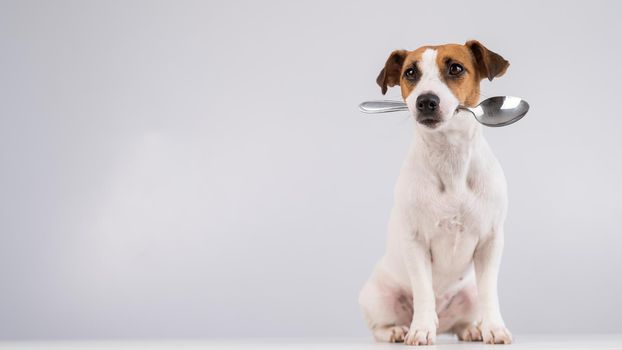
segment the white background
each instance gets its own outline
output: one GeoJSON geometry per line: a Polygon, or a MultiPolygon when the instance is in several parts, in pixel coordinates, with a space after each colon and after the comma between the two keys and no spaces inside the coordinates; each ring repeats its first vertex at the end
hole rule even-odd
{"type": "Polygon", "coordinates": [[[508,128],[486,130],[486,136],[505,169],[511,196],[500,285],[502,312],[513,333],[619,332],[622,324],[621,243],[621,126],[622,45],[619,2],[519,1],[490,2],[232,1],[0,1],[0,339],[171,337],[312,336],[368,336],[356,302],[359,289],[383,251],[394,183],[412,134],[412,121],[404,114],[373,117],[360,114],[355,106],[363,100],[381,97],[375,78],[392,49],[477,39],[512,62],[506,76],[482,86],[484,96],[508,94],[524,97],[533,107],[525,119],[508,128]]]}

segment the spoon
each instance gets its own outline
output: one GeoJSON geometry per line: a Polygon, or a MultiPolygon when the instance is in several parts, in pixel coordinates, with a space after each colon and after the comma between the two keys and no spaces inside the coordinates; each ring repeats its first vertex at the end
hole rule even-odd
{"type": "MultiPolygon", "coordinates": [[[[524,100],[518,97],[506,96],[496,96],[484,100],[478,105],[473,107],[460,106],[456,109],[469,111],[475,117],[477,121],[486,126],[495,127],[507,126],[521,119],[529,111],[529,104],[524,100]]],[[[380,101],[367,101],[360,104],[359,108],[362,112],[370,114],[384,113],[402,111],[408,110],[407,104],[401,101],[382,100],[380,101]]]]}

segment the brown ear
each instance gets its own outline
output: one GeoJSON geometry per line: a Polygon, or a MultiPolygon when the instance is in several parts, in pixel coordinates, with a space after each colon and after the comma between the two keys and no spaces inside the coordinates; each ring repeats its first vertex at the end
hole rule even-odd
{"type": "Polygon", "coordinates": [[[469,48],[475,59],[477,69],[480,76],[480,79],[487,78],[491,81],[493,78],[502,76],[506,71],[509,66],[509,62],[495,52],[489,50],[476,40],[472,40],[465,43],[465,45],[469,48]]]}
{"type": "Polygon", "coordinates": [[[383,96],[387,91],[387,87],[392,87],[399,84],[400,80],[402,67],[406,56],[407,52],[406,50],[394,50],[391,54],[387,60],[384,68],[380,72],[376,80],[377,83],[381,88],[383,96]]]}

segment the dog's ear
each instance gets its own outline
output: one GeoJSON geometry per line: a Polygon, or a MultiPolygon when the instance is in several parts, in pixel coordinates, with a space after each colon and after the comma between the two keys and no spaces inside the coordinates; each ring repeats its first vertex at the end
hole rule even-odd
{"type": "Polygon", "coordinates": [[[399,84],[400,80],[402,67],[407,54],[407,50],[394,50],[391,54],[387,60],[384,68],[380,72],[376,80],[377,83],[381,88],[383,96],[387,91],[387,87],[392,87],[399,84]]]}
{"type": "Polygon", "coordinates": [[[509,62],[495,52],[489,50],[476,40],[466,41],[465,46],[470,50],[473,55],[480,78],[480,79],[487,78],[491,81],[493,78],[502,76],[506,71],[509,66],[509,62]]]}

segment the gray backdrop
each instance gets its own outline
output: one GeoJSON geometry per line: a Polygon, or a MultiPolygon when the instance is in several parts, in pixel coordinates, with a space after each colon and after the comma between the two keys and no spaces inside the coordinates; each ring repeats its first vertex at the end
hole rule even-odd
{"type": "Polygon", "coordinates": [[[484,95],[511,94],[526,98],[533,108],[527,117],[513,127],[486,130],[486,135],[503,165],[509,182],[510,204],[505,252],[500,279],[502,311],[513,333],[574,332],[619,332],[622,324],[621,229],[620,85],[622,81],[620,2],[469,1],[335,2],[258,2],[250,1],[1,1],[0,6],[0,339],[145,337],[368,336],[357,305],[357,293],[383,251],[394,184],[414,126],[405,114],[377,117],[361,115],[355,107],[363,100],[381,97],[375,78],[391,50],[478,39],[513,63],[504,78],[482,85],[484,95]]]}

